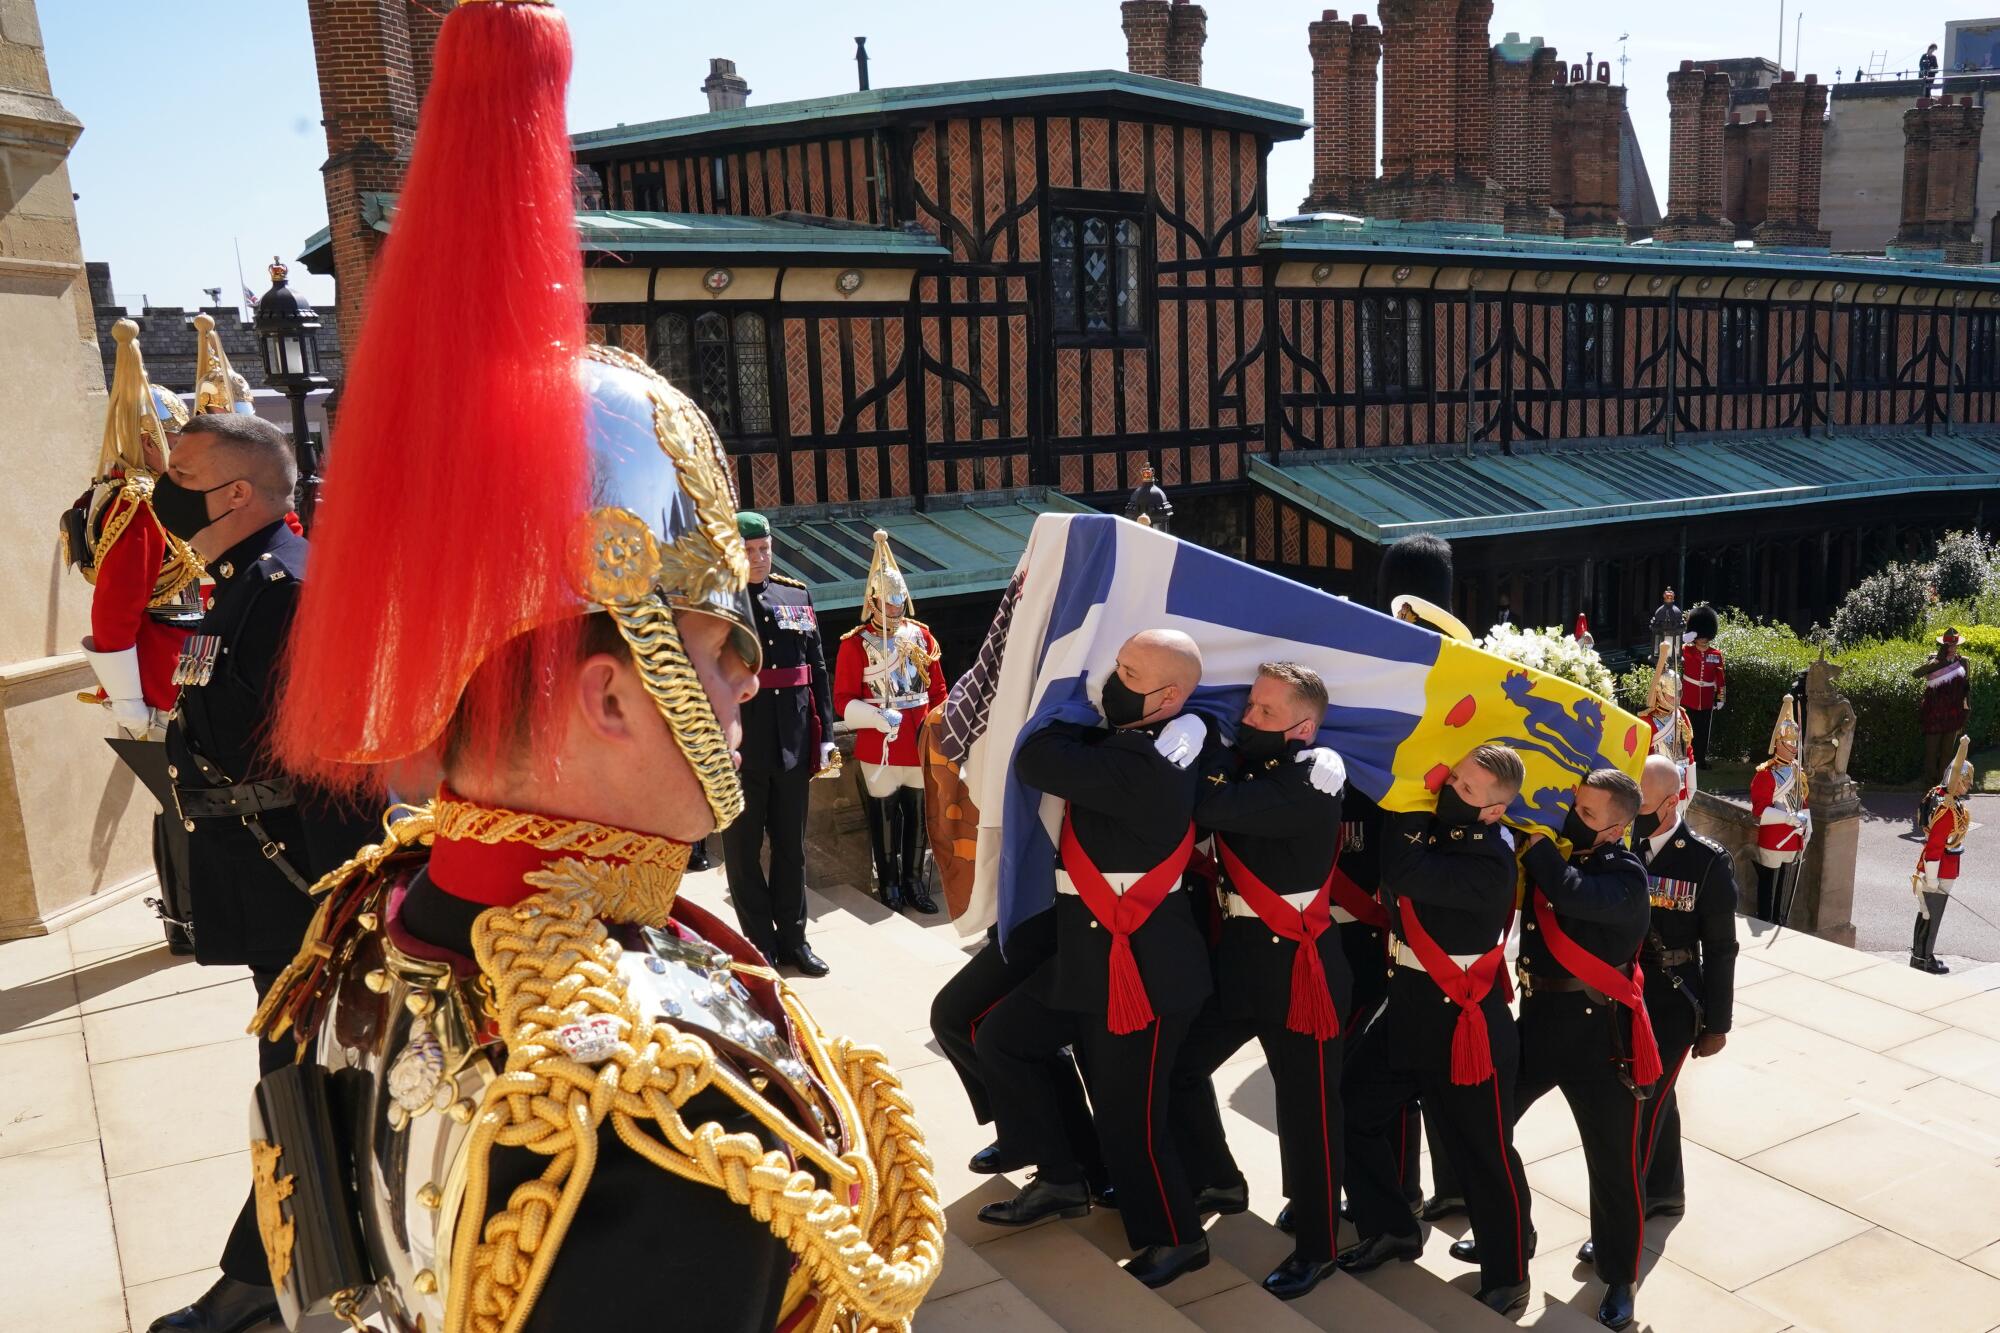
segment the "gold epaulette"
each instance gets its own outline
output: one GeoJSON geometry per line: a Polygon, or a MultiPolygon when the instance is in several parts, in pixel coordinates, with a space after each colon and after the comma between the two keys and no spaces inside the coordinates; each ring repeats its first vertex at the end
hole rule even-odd
{"type": "MultiPolygon", "coordinates": [[[[118,482],[117,486],[103,501],[103,510],[110,512],[120,499],[127,501],[123,508],[106,514],[104,527],[92,545],[93,569],[89,582],[95,584],[95,573],[117,541],[143,509],[147,519],[157,525],[158,520],[150,505],[157,478],[149,472],[131,471],[121,477],[107,478],[118,482]]],[[[162,524],[161,531],[165,541],[165,554],[148,605],[158,607],[174,602],[189,585],[199,580],[205,571],[202,562],[185,541],[166,532],[162,524]]]]}
{"type": "Polygon", "coordinates": [[[766,576],[769,582],[784,586],[809,590],[808,585],[800,580],[774,572],[766,576]]]}

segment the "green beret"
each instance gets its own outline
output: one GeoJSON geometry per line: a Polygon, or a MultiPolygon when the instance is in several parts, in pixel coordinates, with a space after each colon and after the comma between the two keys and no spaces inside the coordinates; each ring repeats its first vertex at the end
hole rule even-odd
{"type": "Polygon", "coordinates": [[[759,513],[748,511],[740,511],[737,515],[737,521],[740,537],[745,540],[769,539],[771,535],[771,527],[768,519],[759,513]]]}

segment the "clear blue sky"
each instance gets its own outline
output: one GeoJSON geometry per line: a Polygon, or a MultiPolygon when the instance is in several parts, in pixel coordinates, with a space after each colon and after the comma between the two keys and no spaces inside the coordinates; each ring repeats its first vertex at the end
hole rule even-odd
{"type": "MultiPolygon", "coordinates": [[[[129,300],[194,306],[207,285],[236,295],[235,243],[240,239],[245,280],[261,293],[264,265],[275,251],[290,258],[326,220],[319,167],[325,156],[305,0],[39,0],[55,92],[87,128],[70,160],[86,255],[112,264],[116,289],[129,300]]],[[[867,34],[876,86],[1124,65],[1118,0],[1017,0],[981,6],[900,0],[760,0],[691,4],[683,0],[565,0],[578,52],[571,99],[571,128],[586,129],[697,112],[709,56],[733,57],[760,102],[846,91],[854,86],[853,35],[867,34]]],[[[1632,113],[1664,207],[1667,133],[1664,75],[1682,59],[1777,54],[1777,0],[1694,0],[1673,6],[1584,0],[1497,0],[1492,34],[1541,35],[1573,63],[1592,51],[1615,62],[1627,30],[1632,113]]],[[[1322,6],[1285,0],[1209,0],[1206,84],[1304,107],[1311,99],[1305,28],[1322,6]]],[[[1890,68],[1908,67],[1949,18],[1981,16],[1931,5],[1864,0],[1804,0],[1803,67],[1825,80],[1886,49],[1890,68]]],[[[1287,213],[1302,199],[1311,169],[1303,141],[1276,150],[1270,172],[1273,211],[1287,213]]],[[[331,280],[305,276],[304,289],[316,301],[331,297],[331,280]]],[[[1791,51],[1796,2],[1786,10],[1786,65],[1791,51]]],[[[1375,11],[1351,0],[1343,12],[1375,11]]]]}

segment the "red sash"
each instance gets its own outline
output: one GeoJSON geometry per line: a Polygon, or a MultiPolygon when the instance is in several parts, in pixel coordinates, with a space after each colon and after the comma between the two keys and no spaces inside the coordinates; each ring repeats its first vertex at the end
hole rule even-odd
{"type": "Polygon", "coordinates": [[[1377,896],[1362,888],[1338,867],[1336,861],[1331,880],[1333,902],[1361,924],[1385,930],[1388,925],[1388,914],[1377,896]]]}
{"type": "Polygon", "coordinates": [[[1330,1040],[1340,1034],[1338,1017],[1318,947],[1318,939],[1333,924],[1328,898],[1338,869],[1332,869],[1305,909],[1296,908],[1254,875],[1219,836],[1215,846],[1232,885],[1273,933],[1297,943],[1291,977],[1291,993],[1286,1028],[1319,1041],[1330,1040]]]}
{"type": "Polygon", "coordinates": [[[811,679],[811,668],[809,664],[802,664],[793,667],[767,668],[759,672],[758,677],[760,688],[768,689],[785,688],[808,685],[811,679]]]}
{"type": "Polygon", "coordinates": [[[1137,966],[1129,939],[1180,881],[1194,849],[1194,828],[1192,821],[1177,848],[1161,863],[1146,872],[1121,896],[1096,867],[1075,837],[1066,805],[1061,836],[1061,861],[1085,906],[1111,937],[1108,982],[1107,1027],[1113,1034],[1124,1035],[1147,1028],[1156,1018],[1137,966]]]}
{"type": "Polygon", "coordinates": [[[1408,898],[1398,899],[1404,938],[1433,982],[1461,1009],[1451,1050],[1451,1082],[1472,1087],[1494,1077],[1488,1023],[1480,1004],[1503,974],[1505,937],[1467,968],[1460,968],[1427,932],[1408,898]]]}
{"type": "Polygon", "coordinates": [[[1570,938],[1562,929],[1554,909],[1544,893],[1538,888],[1533,896],[1536,919],[1552,958],[1585,984],[1632,1011],[1632,1079],[1642,1086],[1656,1082],[1664,1072],[1656,1040],[1644,1000],[1644,973],[1635,955],[1629,977],[1570,938]]]}

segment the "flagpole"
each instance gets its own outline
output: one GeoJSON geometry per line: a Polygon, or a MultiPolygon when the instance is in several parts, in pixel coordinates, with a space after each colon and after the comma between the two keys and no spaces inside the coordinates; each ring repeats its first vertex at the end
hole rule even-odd
{"type": "Polygon", "coordinates": [[[239,317],[247,321],[249,316],[243,300],[244,296],[249,290],[243,278],[239,238],[234,238],[236,265],[239,282],[239,317]]]}

